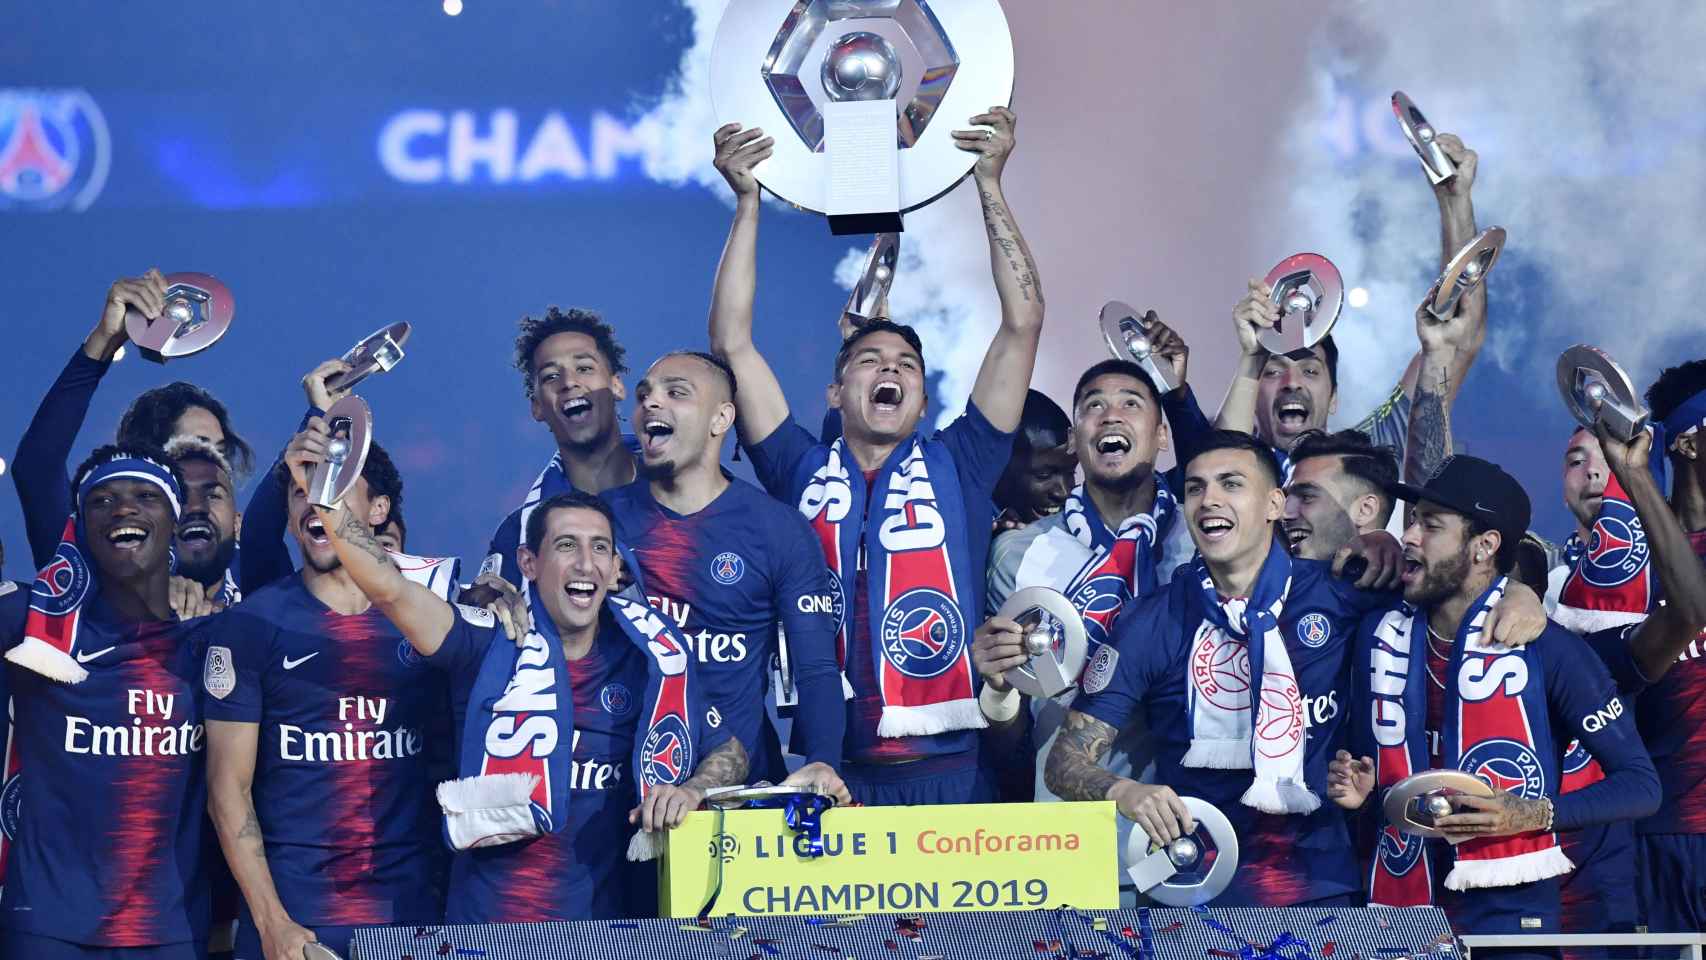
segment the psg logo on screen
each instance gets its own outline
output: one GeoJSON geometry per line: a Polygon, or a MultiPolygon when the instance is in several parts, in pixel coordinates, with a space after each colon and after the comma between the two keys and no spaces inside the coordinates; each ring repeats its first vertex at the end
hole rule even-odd
{"type": "Polygon", "coordinates": [[[681,718],[672,714],[661,718],[649,731],[640,755],[641,774],[647,785],[670,784],[681,784],[691,775],[694,763],[690,738],[681,718]]]}
{"type": "Polygon", "coordinates": [[[1603,503],[1601,514],[1597,518],[1579,569],[1583,578],[1593,586],[1603,588],[1621,586],[1635,577],[1647,562],[1649,549],[1640,521],[1631,504],[1607,498],[1603,503]]]}
{"type": "Polygon", "coordinates": [[[1513,792],[1526,799],[1537,800],[1544,794],[1545,788],[1541,765],[1535,753],[1525,745],[1510,739],[1493,739],[1478,743],[1463,755],[1459,763],[1459,769],[1474,774],[1497,790],[1513,792]]]}
{"type": "Polygon", "coordinates": [[[84,90],[0,88],[0,211],[85,210],[104,188],[111,160],[111,143],[106,121],[98,106],[84,90]]]}
{"type": "Polygon", "coordinates": [[[922,679],[938,676],[957,662],[965,646],[966,636],[964,621],[956,605],[944,593],[928,588],[916,588],[900,596],[885,614],[882,627],[884,658],[897,670],[910,677],[922,679]]]}

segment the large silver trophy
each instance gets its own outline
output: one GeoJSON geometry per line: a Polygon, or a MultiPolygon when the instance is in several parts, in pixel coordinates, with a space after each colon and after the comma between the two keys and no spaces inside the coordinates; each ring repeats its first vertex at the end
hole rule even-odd
{"type": "Polygon", "coordinates": [[[1495,226],[1483,231],[1461,248],[1447,265],[1433,288],[1433,295],[1425,305],[1428,312],[1435,318],[1442,321],[1451,318],[1462,297],[1482,283],[1496,262],[1505,243],[1506,233],[1503,228],[1495,226]]]}
{"type": "Polygon", "coordinates": [[[325,415],[331,434],[326,457],[315,466],[307,490],[311,504],[329,509],[334,508],[355,485],[360,478],[370,446],[372,433],[372,416],[368,405],[359,397],[351,395],[338,400],[325,415]]]}
{"type": "Polygon", "coordinates": [[[332,375],[325,380],[327,389],[334,392],[349,390],[373,374],[391,371],[404,357],[403,346],[409,338],[412,328],[408,322],[400,321],[379,329],[354,346],[341,359],[351,367],[347,372],[332,375]]]}
{"type": "Polygon", "coordinates": [[[1435,825],[1437,819],[1457,812],[1458,807],[1452,798],[1461,795],[1492,797],[1495,789],[1477,776],[1462,770],[1427,770],[1403,779],[1388,790],[1383,807],[1386,818],[1393,827],[1403,833],[1435,838],[1445,836],[1435,825]]]}
{"type": "Polygon", "coordinates": [[[145,359],[158,363],[191,355],[210,347],[226,334],[235,315],[234,300],[228,288],[214,277],[199,273],[175,273],[166,275],[165,308],[161,316],[151,321],[133,307],[127,308],[125,320],[126,333],[145,359]]]}
{"type": "Polygon", "coordinates": [[[1456,176],[1456,167],[1436,141],[1436,130],[1406,94],[1396,90],[1391,97],[1392,108],[1404,135],[1418,155],[1431,184],[1437,185],[1456,176]]]}
{"type": "Polygon", "coordinates": [[[1272,289],[1271,300],[1281,308],[1281,315],[1275,326],[1261,331],[1258,341],[1272,354],[1287,355],[1310,350],[1327,337],[1340,314],[1345,299],[1340,271],[1325,257],[1312,253],[1299,253],[1284,259],[1267,274],[1265,281],[1272,289]]]}
{"type": "Polygon", "coordinates": [[[1014,592],[998,611],[998,616],[1016,621],[1024,633],[1026,651],[1031,660],[1007,671],[1006,679],[1014,688],[1031,697],[1055,697],[1074,688],[1084,668],[1087,656],[1087,638],[1081,614],[1063,594],[1047,587],[1030,587],[1014,592]]]}
{"type": "Polygon", "coordinates": [[[844,313],[857,326],[861,326],[878,317],[893,282],[895,269],[898,258],[899,237],[897,233],[883,232],[874,237],[859,279],[852,288],[844,313]]]}
{"type": "Polygon", "coordinates": [[[1010,103],[1015,68],[1010,31],[998,0],[798,0],[731,0],[719,25],[711,60],[712,97],[718,122],[763,128],[776,139],[773,156],[753,169],[759,183],[792,205],[827,215],[836,234],[900,231],[901,214],[929,203],[955,186],[972,168],[978,155],[956,148],[949,132],[994,105],[1010,103]]]}
{"type": "Polygon", "coordinates": [[[1123,301],[1108,301],[1099,312],[1099,326],[1108,347],[1117,359],[1133,361],[1143,368],[1162,393],[1169,393],[1181,386],[1169,362],[1154,354],[1149,332],[1151,325],[1158,319],[1153,311],[1142,313],[1123,301]]]}
{"type": "Polygon", "coordinates": [[[1217,807],[1196,797],[1180,797],[1196,824],[1196,830],[1163,846],[1152,843],[1143,829],[1135,827],[1128,837],[1123,859],[1127,865],[1127,873],[1140,893],[1168,906],[1187,907],[1209,903],[1230,885],[1239,862],[1239,847],[1237,835],[1229,820],[1217,807]]]}
{"type": "Polygon", "coordinates": [[[1650,424],[1650,412],[1642,405],[1633,383],[1621,366],[1602,350],[1588,345],[1574,345],[1560,355],[1557,366],[1558,387],[1567,406],[1579,424],[1592,430],[1598,421],[1604,421],[1611,435],[1627,443],[1650,424]]]}

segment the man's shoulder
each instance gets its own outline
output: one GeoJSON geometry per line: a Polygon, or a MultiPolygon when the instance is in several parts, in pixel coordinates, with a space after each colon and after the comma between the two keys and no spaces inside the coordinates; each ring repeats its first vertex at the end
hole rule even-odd
{"type": "Polygon", "coordinates": [[[1063,536],[1077,542],[1066,529],[1064,514],[1057,512],[1019,528],[1002,532],[994,538],[991,548],[991,558],[1006,556],[1021,557],[1040,539],[1054,535],[1063,536]]]}
{"type": "Polygon", "coordinates": [[[757,485],[738,477],[730,477],[729,504],[740,511],[768,518],[777,518],[786,522],[791,522],[790,517],[799,517],[798,511],[792,506],[772,496],[757,485]]]}
{"type": "Polygon", "coordinates": [[[290,609],[300,604],[304,591],[300,574],[294,572],[251,592],[245,592],[241,601],[226,612],[238,622],[245,617],[274,623],[290,609]]]}

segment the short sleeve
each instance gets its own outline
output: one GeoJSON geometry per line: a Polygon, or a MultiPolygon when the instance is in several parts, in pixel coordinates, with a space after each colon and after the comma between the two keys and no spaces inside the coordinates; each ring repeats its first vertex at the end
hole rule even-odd
{"type": "Polygon", "coordinates": [[[959,471],[967,485],[988,495],[992,491],[1013,454],[1014,433],[1000,430],[989,421],[975,403],[968,402],[966,410],[938,434],[938,438],[949,448],[959,471]]]}
{"type": "Polygon", "coordinates": [[[264,702],[263,683],[273,632],[272,627],[259,618],[245,614],[239,608],[219,615],[205,627],[207,640],[202,675],[207,720],[258,724],[262,719],[264,702]]]}
{"type": "Polygon", "coordinates": [[[501,631],[497,627],[495,615],[490,610],[461,604],[453,604],[456,615],[450,628],[437,651],[425,659],[430,666],[452,676],[470,675],[478,671],[488,650],[501,631]]]}
{"type": "Polygon", "coordinates": [[[793,504],[796,492],[792,489],[793,479],[801,462],[819,445],[817,440],[790,415],[770,435],[755,443],[744,445],[759,483],[773,497],[786,503],[793,504]]]}
{"type": "Polygon", "coordinates": [[[1176,644],[1167,610],[1168,591],[1140,601],[1116,620],[1110,644],[1101,645],[1086,669],[1080,693],[1074,701],[1072,709],[1090,716],[1118,730],[1126,729],[1134,720],[1151,685],[1166,672],[1176,644]]]}

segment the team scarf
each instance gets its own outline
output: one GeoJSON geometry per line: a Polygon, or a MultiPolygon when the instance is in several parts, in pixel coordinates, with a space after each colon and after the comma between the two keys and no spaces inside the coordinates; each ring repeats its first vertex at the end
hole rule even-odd
{"type": "MultiPolygon", "coordinates": [[[[883,706],[876,732],[888,738],[984,728],[988,723],[978,705],[969,651],[970,625],[978,620],[973,577],[983,575],[966,538],[964,502],[953,457],[943,442],[916,434],[893,450],[870,491],[843,438],[813,450],[796,471],[797,506],[817,534],[846,611],[852,611],[854,582],[862,555],[868,576],[870,647],[883,706]]],[[[837,655],[845,678],[855,616],[847,614],[837,633],[837,655]]]]}
{"type": "MultiPolygon", "coordinates": [[[[7,696],[3,704],[5,724],[4,753],[0,757],[0,798],[12,796],[14,778],[19,775],[21,768],[20,746],[16,727],[13,721],[11,697],[7,696]]],[[[0,799],[0,850],[0,896],[3,896],[7,863],[10,855],[11,837],[16,824],[7,821],[17,811],[9,804],[0,799]]],[[[19,584],[9,581],[0,581],[0,598],[19,590],[19,584]]]]}
{"type": "MultiPolygon", "coordinates": [[[[1444,730],[1439,731],[1443,766],[1476,774],[1496,789],[1515,787],[1519,795],[1533,800],[1549,792],[1556,781],[1550,766],[1554,752],[1548,720],[1545,691],[1537,665],[1526,663],[1531,647],[1511,648],[1498,644],[1482,630],[1491,608],[1502,598],[1508,580],[1501,577],[1472,605],[1458,629],[1445,677],[1444,730]],[[1494,663],[1510,658],[1522,659],[1526,670],[1499,669],[1494,663]],[[1529,679],[1514,693],[1509,690],[1524,677],[1529,679]]],[[[1426,612],[1402,603],[1381,618],[1368,645],[1368,671],[1378,794],[1429,766],[1427,731],[1426,612]]],[[[1573,869],[1553,832],[1533,831],[1520,835],[1468,840],[1453,846],[1454,863],[1444,882],[1450,890],[1513,886],[1560,875],[1573,869]]],[[[1433,885],[1425,845],[1386,826],[1371,869],[1370,904],[1385,906],[1422,906],[1432,903],[1433,885]]]]}
{"type": "Polygon", "coordinates": [[[1092,556],[1068,582],[1066,594],[1087,623],[1086,669],[1100,647],[1111,635],[1112,623],[1129,600],[1150,595],[1159,587],[1157,568],[1160,550],[1177,516],[1177,502],[1165,481],[1158,475],[1154,476],[1155,498],[1151,511],[1126,518],[1112,533],[1082,483],[1073,489],[1062,509],[1066,528],[1092,556]]]}
{"type": "Polygon", "coordinates": [[[1192,741],[1180,764],[1186,768],[1253,769],[1253,781],[1240,800],[1250,807],[1273,814],[1309,813],[1319,808],[1321,799],[1304,782],[1305,728],[1301,691],[1278,623],[1291,586],[1291,557],[1275,538],[1249,597],[1222,598],[1200,554],[1192,569],[1199,579],[1204,615],[1192,643],[1189,662],[1188,716],[1192,741]]]}
{"type": "Polygon", "coordinates": [[[32,586],[23,642],[6,652],[4,659],[60,682],[79,683],[88,677],[77,656],[77,637],[84,607],[99,588],[83,549],[88,537],[82,521],[83,505],[94,488],[114,480],[139,480],[157,485],[167,497],[175,523],[181,512],[179,487],[169,467],[152,459],[120,453],[90,469],[77,490],[75,510],[67,519],[61,539],[50,562],[38,573],[32,586]]]}
{"type": "MultiPolygon", "coordinates": [[[[1578,550],[1551,618],[1569,630],[1583,634],[1643,621],[1656,598],[1650,548],[1644,527],[1623,487],[1614,474],[1607,480],[1600,507],[1585,546],[1578,550]]],[[[1580,536],[1572,538],[1580,545],[1580,536]]]]}
{"type": "MultiPolygon", "coordinates": [[[[445,841],[455,850],[501,845],[560,831],[569,818],[573,749],[573,703],[568,666],[558,630],[529,582],[524,586],[534,627],[519,645],[495,635],[476,674],[463,727],[458,779],[440,784],[436,793],[445,817],[445,841]]],[[[645,654],[649,669],[642,729],[637,734],[631,759],[637,806],[659,784],[680,785],[692,776],[704,738],[702,704],[689,676],[690,645],[674,624],[645,601],[636,559],[623,547],[621,556],[637,578],[626,590],[606,595],[607,621],[645,654]]],[[[632,838],[627,855],[632,860],[654,859],[661,850],[662,836],[641,831],[632,838]]]]}

